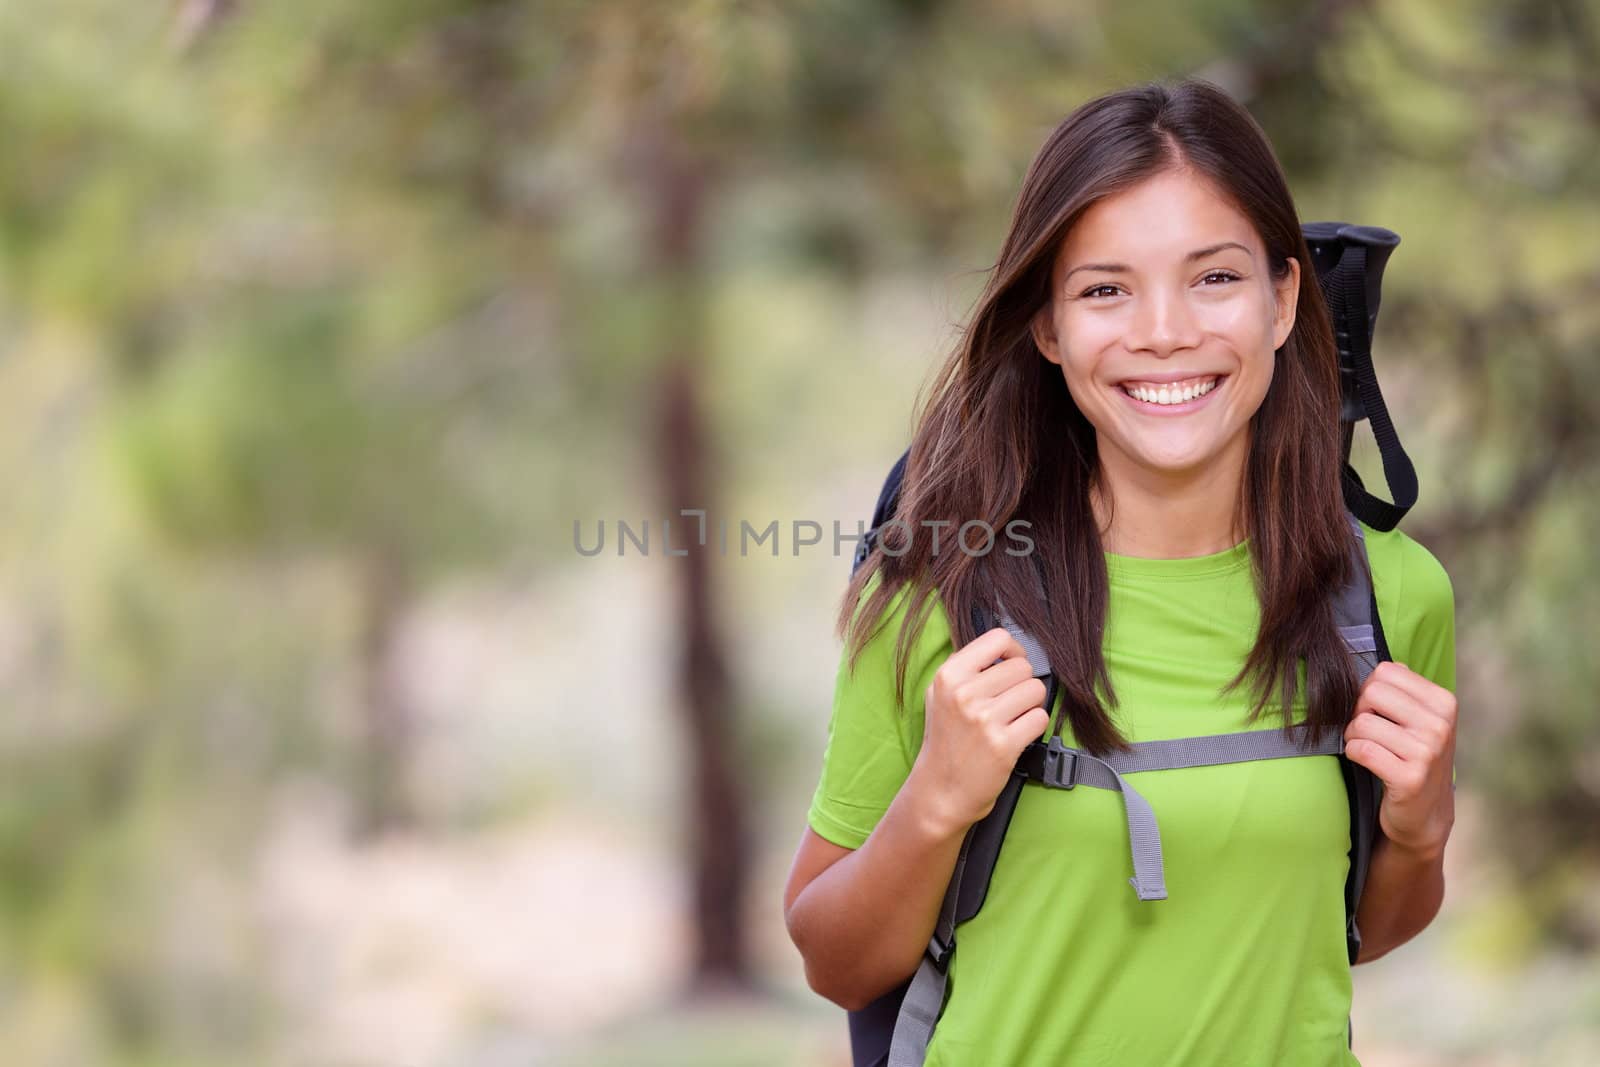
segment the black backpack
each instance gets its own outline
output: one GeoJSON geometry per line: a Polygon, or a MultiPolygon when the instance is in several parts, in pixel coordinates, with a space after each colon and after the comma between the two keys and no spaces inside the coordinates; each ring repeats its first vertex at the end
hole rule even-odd
{"type": "MultiPolygon", "coordinates": [[[[1346,936],[1349,961],[1354,964],[1362,942],[1354,920],[1377,835],[1382,784],[1371,772],[1344,757],[1339,736],[1318,749],[1288,750],[1282,731],[1258,732],[1133,745],[1133,751],[1101,760],[1063,746],[1058,735],[1028,745],[990,813],[967,831],[934,933],[917,973],[866,1007],[847,1013],[854,1067],[919,1067],[944,1004],[948,967],[959,926],[980,910],[1011,818],[1025,783],[1068,789],[1081,785],[1122,790],[1135,860],[1134,886],[1142,899],[1163,899],[1159,841],[1152,812],[1120,775],[1131,771],[1306,754],[1337,754],[1346,784],[1351,822],[1350,868],[1345,888],[1346,936]]],[[[1383,400],[1372,363],[1371,345],[1379,304],[1383,268],[1400,237],[1382,228],[1321,221],[1302,226],[1332,322],[1340,357],[1345,502],[1363,552],[1358,519],[1376,530],[1392,530],[1415,502],[1418,488],[1413,465],[1402,447],[1383,400]],[[1378,445],[1392,504],[1370,494],[1349,461],[1355,423],[1367,419],[1378,445]]],[[[1334,594],[1340,629],[1362,680],[1379,661],[1390,659],[1366,567],[1358,567],[1358,581],[1334,594]]],[[[894,518],[909,451],[893,464],[880,493],[869,530],[857,546],[852,571],[868,559],[883,525],[894,518]]],[[[1003,624],[1018,638],[1047,690],[1044,707],[1053,707],[1058,684],[1040,645],[1002,612],[992,617],[976,608],[973,620],[978,633],[1003,624]]]]}

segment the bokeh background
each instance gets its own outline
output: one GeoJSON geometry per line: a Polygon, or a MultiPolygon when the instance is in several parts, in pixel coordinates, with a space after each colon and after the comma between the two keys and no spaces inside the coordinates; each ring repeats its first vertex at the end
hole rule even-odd
{"type": "Polygon", "coordinates": [[[1198,73],[1245,101],[1273,138],[1304,217],[1384,225],[1404,238],[1388,269],[1375,358],[1424,493],[1406,528],[1444,561],[1456,584],[1460,671],[1460,803],[1444,913],[1416,942],[1357,972],[1356,1047],[1369,1067],[1600,1063],[1600,598],[1594,579],[1600,470],[1600,11],[1591,0],[816,1],[598,0],[592,3],[0,0],[0,1063],[25,1067],[460,1067],[845,1064],[844,1013],[809,992],[782,922],[781,891],[819,767],[839,646],[832,629],[853,545],[833,551],[831,523],[852,532],[908,437],[913,404],[993,264],[1024,169],[1050,128],[1090,95],[1145,79],[1198,73]],[[685,508],[780,531],[779,552],[666,554],[661,523],[685,508]],[[794,522],[818,522],[822,543],[795,550],[794,522]],[[618,554],[619,520],[652,540],[618,554]]]}

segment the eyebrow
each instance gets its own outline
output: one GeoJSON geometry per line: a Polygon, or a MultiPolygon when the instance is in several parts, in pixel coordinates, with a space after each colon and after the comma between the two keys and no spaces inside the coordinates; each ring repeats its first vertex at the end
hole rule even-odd
{"type": "MultiPolygon", "coordinates": [[[[1208,257],[1220,251],[1231,248],[1236,248],[1250,255],[1250,249],[1236,241],[1226,241],[1187,253],[1184,262],[1190,262],[1208,257]]],[[[1080,265],[1071,269],[1063,277],[1063,282],[1077,271],[1088,270],[1115,273],[1124,273],[1132,270],[1128,265],[1113,263],[1092,263],[1080,265]]]]}

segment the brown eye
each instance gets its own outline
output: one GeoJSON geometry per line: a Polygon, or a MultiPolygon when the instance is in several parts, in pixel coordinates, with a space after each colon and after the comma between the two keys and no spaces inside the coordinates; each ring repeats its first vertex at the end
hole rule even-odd
{"type": "Polygon", "coordinates": [[[1088,289],[1081,293],[1079,297],[1090,298],[1102,290],[1108,290],[1114,295],[1117,290],[1115,286],[1108,284],[1102,284],[1088,289]]]}
{"type": "Polygon", "coordinates": [[[1223,281],[1235,281],[1239,280],[1239,276],[1229,271],[1219,270],[1211,272],[1204,276],[1203,281],[1209,281],[1213,278],[1219,278],[1223,281]]]}

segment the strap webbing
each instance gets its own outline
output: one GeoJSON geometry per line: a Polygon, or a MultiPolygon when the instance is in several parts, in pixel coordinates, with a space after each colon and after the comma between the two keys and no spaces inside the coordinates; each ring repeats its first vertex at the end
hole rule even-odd
{"type": "MultiPolygon", "coordinates": [[[[1343,733],[1329,731],[1318,744],[1309,744],[1309,732],[1302,723],[1287,731],[1272,729],[1134,743],[1129,749],[1101,757],[1064,745],[1058,736],[1027,746],[1018,762],[1017,772],[1047,787],[1070,789],[1079,784],[1118,792],[1123,799],[1134,874],[1130,882],[1141,902],[1167,899],[1158,822],[1148,801],[1124,779],[1125,774],[1310,755],[1342,755],[1343,733]]],[[[1359,688],[1376,664],[1377,656],[1362,532],[1356,516],[1347,516],[1356,537],[1353,579],[1334,597],[1335,623],[1356,667],[1359,688]]],[[[1049,673],[1049,661],[1040,643],[1002,610],[1000,621],[1022,645],[1037,677],[1049,673]]]]}
{"type": "Polygon", "coordinates": [[[1357,671],[1357,689],[1362,686],[1378,662],[1378,636],[1374,629],[1377,612],[1367,568],[1363,529],[1356,516],[1347,512],[1347,519],[1352,529],[1355,542],[1352,563],[1353,571],[1351,580],[1335,595],[1333,605],[1335,623],[1351,654],[1357,671]]]}
{"type": "MultiPolygon", "coordinates": [[[[1361,936],[1356,921],[1356,913],[1362,895],[1377,831],[1382,789],[1380,780],[1368,769],[1341,756],[1341,770],[1346,782],[1350,814],[1350,864],[1345,890],[1347,955],[1353,965],[1360,952],[1361,936]]],[[[1356,542],[1353,579],[1334,597],[1335,621],[1350,648],[1356,669],[1358,690],[1364,684],[1380,660],[1388,658],[1375,596],[1367,569],[1363,529],[1355,514],[1348,517],[1356,542]]]]}
{"type": "Polygon", "coordinates": [[[1331,731],[1316,745],[1308,743],[1309,732],[1297,725],[1292,734],[1273,729],[1134,743],[1129,750],[1098,757],[1079,749],[1068,747],[1056,735],[1046,744],[1035,742],[1024,751],[1017,768],[1030,780],[1051,788],[1070,789],[1078,785],[1117,791],[1123,798],[1134,871],[1130,883],[1141,901],[1167,899],[1158,823],[1148,802],[1123,776],[1127,774],[1312,755],[1335,755],[1343,751],[1343,735],[1331,731]]]}
{"type": "Polygon", "coordinates": [[[1381,394],[1371,356],[1371,320],[1368,313],[1366,289],[1366,247],[1359,245],[1348,245],[1336,270],[1344,313],[1333,316],[1336,339],[1353,363],[1356,390],[1380,451],[1385,480],[1394,499],[1391,503],[1375,496],[1363,488],[1358,477],[1347,474],[1343,488],[1347,507],[1375,530],[1393,530],[1418,499],[1418,482],[1414,467],[1402,445],[1381,394]]]}
{"type": "Polygon", "coordinates": [[[887,1067],[921,1067],[936,1023],[943,1010],[948,984],[948,963],[955,946],[954,935],[957,906],[975,829],[971,828],[964,839],[941,908],[932,938],[903,1000],[892,1038],[887,1067]]]}

